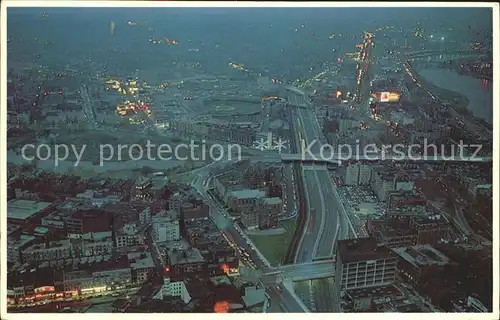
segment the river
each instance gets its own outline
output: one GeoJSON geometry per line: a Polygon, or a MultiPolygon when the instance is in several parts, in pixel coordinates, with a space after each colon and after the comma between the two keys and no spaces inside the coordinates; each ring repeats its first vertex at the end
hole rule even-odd
{"type": "Polygon", "coordinates": [[[436,86],[452,91],[458,92],[468,98],[469,102],[467,109],[473,113],[477,117],[482,118],[486,121],[491,124],[493,123],[493,92],[492,81],[490,81],[485,88],[482,80],[469,76],[461,75],[454,71],[443,69],[424,69],[419,71],[419,75],[423,77],[426,81],[432,82],[436,86]]]}
{"type": "MultiPolygon", "coordinates": [[[[116,171],[140,169],[145,166],[149,167],[155,170],[164,170],[175,167],[184,165],[186,161],[174,160],[163,161],[159,160],[155,161],[147,160],[129,161],[115,162],[117,161],[104,162],[102,166],[96,165],[89,161],[81,161],[76,168],[75,165],[75,161],[59,161],[57,167],[54,163],[55,159],[49,158],[50,159],[37,161],[37,168],[47,171],[50,171],[61,174],[68,174],[79,169],[88,171],[92,171],[96,174],[116,171]]],[[[14,163],[20,165],[29,163],[29,161],[24,159],[22,156],[17,154],[10,149],[7,153],[7,161],[10,163],[14,163]]]]}

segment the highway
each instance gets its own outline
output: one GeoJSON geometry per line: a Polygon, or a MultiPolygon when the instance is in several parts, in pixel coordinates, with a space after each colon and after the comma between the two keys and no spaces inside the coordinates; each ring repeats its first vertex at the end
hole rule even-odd
{"type": "Polygon", "coordinates": [[[283,277],[289,279],[293,281],[300,281],[305,280],[318,279],[328,277],[333,277],[335,272],[335,266],[333,261],[329,260],[330,261],[325,261],[313,263],[300,264],[281,266],[272,271],[266,273],[261,276],[261,281],[265,284],[275,284],[279,277],[283,277]]]}
{"type": "MultiPolygon", "coordinates": [[[[325,164],[302,165],[300,168],[303,181],[307,209],[306,220],[302,236],[298,244],[295,259],[295,263],[311,262],[314,258],[332,256],[337,220],[339,216],[338,204],[329,202],[335,199],[330,191],[333,185],[325,164]]],[[[321,132],[317,121],[310,108],[296,108],[290,111],[294,122],[295,142],[296,152],[303,153],[307,149],[314,154],[319,154],[326,141],[321,132]]],[[[301,297],[310,297],[308,308],[314,311],[318,308],[322,310],[335,311],[333,300],[327,301],[320,297],[332,295],[333,286],[329,287],[323,287],[319,290],[313,290],[312,281],[306,281],[295,288],[297,295],[301,297]]],[[[287,95],[289,104],[300,103],[306,103],[303,92],[296,88],[287,95]]],[[[297,271],[296,278],[303,274],[312,273],[310,270],[297,271]]]]}
{"type": "MultiPolygon", "coordinates": [[[[333,257],[335,240],[349,238],[350,223],[341,203],[325,164],[314,164],[310,166],[302,165],[301,168],[307,205],[306,221],[302,237],[299,242],[295,259],[295,263],[308,262],[316,258],[333,257]]],[[[306,96],[299,88],[289,89],[288,100],[290,105],[295,105],[300,107],[291,111],[292,121],[295,120],[296,144],[299,153],[303,153],[307,149],[313,154],[321,154],[321,148],[325,141],[315,117],[311,109],[303,107],[300,103],[306,100],[296,96],[306,96]]],[[[310,307],[314,310],[328,311],[333,312],[338,310],[339,303],[333,293],[333,286],[322,284],[319,288],[313,287],[313,281],[308,285],[302,286],[297,295],[304,296],[308,294],[313,296],[310,307]],[[324,297],[333,297],[328,299],[324,297]]],[[[367,96],[366,92],[369,88],[369,80],[366,76],[369,70],[373,43],[370,35],[366,35],[362,55],[362,61],[358,75],[357,101],[361,106],[362,113],[368,112],[367,96]]]]}
{"type": "Polygon", "coordinates": [[[97,124],[95,112],[92,103],[92,99],[91,99],[88,87],[84,84],[80,87],[80,94],[82,101],[83,108],[84,114],[86,119],[90,125],[91,129],[95,130],[97,126],[97,124]]]}
{"type": "MultiPolygon", "coordinates": [[[[301,169],[307,201],[308,215],[305,225],[304,232],[298,247],[295,262],[298,263],[311,261],[316,258],[333,257],[334,242],[338,236],[346,237],[348,229],[347,224],[342,220],[341,207],[335,194],[334,190],[334,186],[325,164],[314,164],[309,166],[303,165],[301,169]]],[[[293,111],[291,116],[296,116],[297,124],[296,139],[298,139],[301,152],[306,148],[314,154],[320,154],[322,145],[324,145],[324,138],[320,131],[318,123],[314,115],[310,109],[299,108],[293,111]]],[[[294,101],[301,100],[297,98],[291,98],[292,94],[288,94],[288,99],[294,101]]],[[[292,93],[298,95],[297,90],[292,93]]]]}
{"type": "Polygon", "coordinates": [[[290,291],[282,287],[278,287],[282,289],[280,289],[276,286],[267,286],[266,291],[269,295],[271,299],[271,305],[267,312],[274,313],[281,313],[285,312],[292,313],[303,313],[304,311],[302,307],[297,302],[290,291]]]}

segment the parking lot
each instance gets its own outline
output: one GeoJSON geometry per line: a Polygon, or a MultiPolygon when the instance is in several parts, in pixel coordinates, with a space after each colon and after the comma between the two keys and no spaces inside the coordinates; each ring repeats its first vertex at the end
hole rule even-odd
{"type": "Polygon", "coordinates": [[[367,219],[379,219],[386,214],[386,209],[384,204],[380,202],[369,186],[343,186],[338,188],[340,197],[341,197],[350,216],[354,227],[359,236],[363,237],[368,236],[365,227],[365,223],[367,219]]]}

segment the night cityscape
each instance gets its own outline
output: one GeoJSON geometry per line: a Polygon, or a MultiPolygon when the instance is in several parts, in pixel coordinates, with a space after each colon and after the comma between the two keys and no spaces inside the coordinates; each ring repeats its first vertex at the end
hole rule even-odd
{"type": "Polygon", "coordinates": [[[363,7],[245,8],[228,1],[227,7],[108,7],[16,7],[14,2],[4,1],[7,39],[1,39],[7,53],[1,118],[6,127],[6,214],[2,214],[2,234],[8,245],[1,250],[7,287],[0,289],[7,313],[361,313],[365,312],[472,313],[498,313],[498,295],[494,293],[494,269],[493,204],[493,126],[493,14],[498,18],[498,7],[363,7]]]}

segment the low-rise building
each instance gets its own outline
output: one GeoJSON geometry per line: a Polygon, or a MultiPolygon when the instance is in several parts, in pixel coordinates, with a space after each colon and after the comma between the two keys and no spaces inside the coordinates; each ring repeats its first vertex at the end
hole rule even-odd
{"type": "Polygon", "coordinates": [[[254,206],[244,210],[241,214],[242,223],[248,228],[259,228],[263,229],[275,227],[279,226],[279,219],[283,213],[283,204],[281,198],[275,197],[271,198],[269,197],[265,197],[259,199],[254,206]]]}
{"type": "Polygon", "coordinates": [[[167,260],[168,265],[166,274],[172,279],[183,279],[190,275],[192,276],[202,274],[205,270],[206,263],[205,260],[198,249],[194,248],[190,248],[182,250],[177,249],[173,249],[168,252],[168,256],[167,260]]]}
{"type": "Polygon", "coordinates": [[[447,240],[450,239],[453,231],[451,224],[446,219],[446,218],[440,215],[430,215],[432,216],[420,217],[410,217],[410,227],[416,230],[417,234],[417,244],[436,244],[443,239],[447,240]]]}
{"type": "Polygon", "coordinates": [[[209,206],[206,204],[202,202],[190,202],[188,203],[183,203],[180,209],[180,214],[182,218],[183,221],[188,220],[195,219],[204,218],[209,216],[209,206]]]}
{"type": "Polygon", "coordinates": [[[68,216],[64,217],[65,222],[66,230],[68,234],[84,234],[92,232],[103,232],[108,231],[112,229],[112,216],[106,212],[98,209],[90,209],[86,210],[80,210],[72,213],[68,216]]]}
{"type": "Polygon", "coordinates": [[[115,242],[117,248],[126,248],[140,246],[144,245],[145,241],[144,228],[140,228],[136,223],[128,223],[119,228],[115,232],[115,242]]]}
{"type": "Polygon", "coordinates": [[[35,244],[23,250],[22,254],[22,258],[23,262],[38,262],[60,260],[68,259],[74,257],[73,246],[69,238],[64,240],[54,241],[49,243],[39,244],[35,244]]]}
{"type": "Polygon", "coordinates": [[[383,245],[389,248],[409,246],[415,245],[417,242],[417,232],[408,225],[408,220],[401,220],[397,219],[387,220],[373,220],[369,219],[366,224],[366,229],[369,235],[376,240],[378,244],[383,245]]]}
{"type": "Polygon", "coordinates": [[[213,276],[226,274],[229,275],[235,275],[239,274],[239,261],[236,255],[235,249],[229,244],[215,224],[212,219],[204,218],[185,222],[185,235],[188,240],[190,245],[198,249],[206,262],[206,274],[213,276]]]}
{"type": "Polygon", "coordinates": [[[74,257],[95,257],[107,255],[111,255],[114,248],[114,243],[112,237],[112,231],[107,232],[89,233],[82,235],[74,235],[70,237],[74,252],[74,257]]]}
{"type": "Polygon", "coordinates": [[[80,264],[64,270],[64,276],[63,285],[65,291],[75,291],[79,294],[89,294],[98,293],[125,287],[131,285],[132,281],[131,272],[127,256],[122,256],[116,259],[108,259],[99,263],[87,264],[80,264]]]}
{"type": "Polygon", "coordinates": [[[415,212],[416,215],[419,212],[423,212],[426,206],[427,201],[426,201],[425,197],[416,194],[412,192],[406,191],[400,191],[398,192],[392,192],[388,194],[387,199],[387,212],[391,214],[401,214],[415,212]]]}
{"type": "Polygon", "coordinates": [[[427,267],[433,265],[443,266],[447,264],[451,263],[450,259],[431,245],[419,245],[417,246],[397,248],[393,249],[399,256],[398,271],[402,276],[410,281],[413,285],[418,286],[422,272],[427,267]]]}
{"type": "Polygon", "coordinates": [[[156,268],[151,252],[134,252],[127,255],[129,262],[131,270],[132,283],[140,285],[149,281],[153,277],[155,268],[156,268]]]}
{"type": "Polygon", "coordinates": [[[7,202],[7,220],[13,223],[19,224],[21,225],[41,214],[41,213],[45,211],[50,210],[52,203],[20,199],[14,199],[7,202]]]}
{"type": "Polygon", "coordinates": [[[21,262],[21,253],[24,249],[28,247],[34,243],[36,238],[34,236],[21,234],[19,237],[8,236],[7,241],[7,262],[14,264],[21,262]]]}
{"type": "Polygon", "coordinates": [[[224,199],[228,207],[235,212],[239,212],[243,211],[248,208],[256,207],[258,200],[267,196],[264,191],[255,189],[244,189],[242,190],[237,190],[229,192],[224,199]]]}

